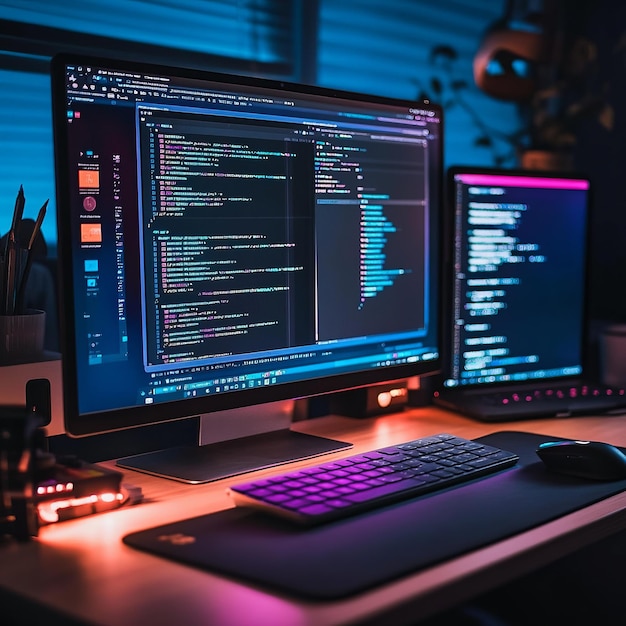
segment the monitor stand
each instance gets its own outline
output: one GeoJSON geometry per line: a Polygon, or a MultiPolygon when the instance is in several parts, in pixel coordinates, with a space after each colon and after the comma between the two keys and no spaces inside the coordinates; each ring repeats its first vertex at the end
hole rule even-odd
{"type": "Polygon", "coordinates": [[[287,401],[218,412],[201,416],[199,445],[173,447],[117,459],[117,465],[124,468],[192,484],[199,484],[236,476],[250,471],[269,468],[298,460],[310,458],[352,447],[349,443],[290,430],[293,401],[287,401]]]}

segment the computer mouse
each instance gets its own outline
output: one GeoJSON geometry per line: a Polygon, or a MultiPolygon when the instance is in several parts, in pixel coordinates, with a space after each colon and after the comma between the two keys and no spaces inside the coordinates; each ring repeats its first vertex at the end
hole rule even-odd
{"type": "Polygon", "coordinates": [[[605,481],[626,479],[626,455],[619,448],[607,443],[594,441],[566,440],[564,441],[549,441],[540,444],[536,452],[548,469],[560,473],[594,480],[605,481]]]}

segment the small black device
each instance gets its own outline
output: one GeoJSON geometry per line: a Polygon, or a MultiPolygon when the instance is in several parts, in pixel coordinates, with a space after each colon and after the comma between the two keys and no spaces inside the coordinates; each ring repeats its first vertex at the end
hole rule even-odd
{"type": "Polygon", "coordinates": [[[86,462],[72,456],[53,458],[53,462],[36,469],[34,491],[33,496],[40,526],[117,508],[129,498],[122,486],[122,472],[86,462]]]}
{"type": "Polygon", "coordinates": [[[567,440],[565,441],[551,441],[540,444],[536,452],[548,469],[560,473],[595,480],[618,480],[626,478],[626,455],[617,447],[608,443],[595,441],[567,440]]]}
{"type": "Polygon", "coordinates": [[[403,410],[407,406],[409,393],[406,381],[390,381],[390,382],[338,393],[333,395],[330,402],[330,413],[353,417],[369,417],[403,410]]]}
{"type": "Polygon", "coordinates": [[[35,413],[40,417],[42,427],[50,424],[52,416],[51,399],[51,394],[50,381],[46,378],[39,378],[37,379],[31,379],[26,382],[26,407],[28,411],[35,413]]]}
{"type": "Polygon", "coordinates": [[[0,406],[0,535],[7,535],[23,541],[37,535],[41,525],[112,509],[131,499],[138,501],[137,495],[122,488],[122,472],[87,463],[74,457],[58,457],[48,451],[45,427],[50,421],[50,385],[48,379],[31,379],[26,384],[25,405],[0,406]]]}
{"type": "Polygon", "coordinates": [[[626,410],[626,390],[604,386],[595,378],[588,348],[587,291],[589,216],[591,186],[588,177],[572,172],[539,172],[481,167],[457,166],[448,169],[448,222],[446,226],[446,288],[444,362],[441,383],[435,393],[435,403],[487,422],[558,416],[601,414],[626,410]]]}

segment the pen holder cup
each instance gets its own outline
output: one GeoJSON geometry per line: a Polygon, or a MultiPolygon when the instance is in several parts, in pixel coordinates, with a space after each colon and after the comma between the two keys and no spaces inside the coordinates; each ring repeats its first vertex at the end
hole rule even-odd
{"type": "Polygon", "coordinates": [[[29,309],[24,314],[14,315],[0,315],[0,365],[22,363],[35,361],[42,356],[44,345],[46,312],[41,310],[29,309]]]}

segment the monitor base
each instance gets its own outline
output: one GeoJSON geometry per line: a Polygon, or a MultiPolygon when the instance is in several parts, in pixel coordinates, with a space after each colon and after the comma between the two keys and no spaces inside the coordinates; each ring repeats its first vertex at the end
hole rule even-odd
{"type": "Polygon", "coordinates": [[[201,484],[235,476],[252,471],[276,466],[293,461],[310,458],[352,447],[353,444],[298,432],[287,429],[282,429],[265,433],[198,446],[179,446],[131,456],[118,459],[116,463],[120,467],[137,471],[190,484],[201,484]]]}

